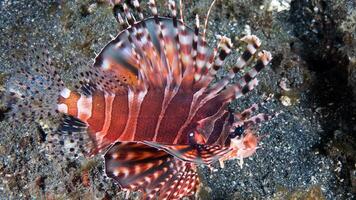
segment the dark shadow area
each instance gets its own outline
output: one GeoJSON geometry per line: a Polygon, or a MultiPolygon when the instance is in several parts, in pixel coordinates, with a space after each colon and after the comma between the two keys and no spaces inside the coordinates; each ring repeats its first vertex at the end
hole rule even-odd
{"type": "Polygon", "coordinates": [[[314,79],[307,94],[307,102],[319,118],[322,130],[319,134],[321,138],[320,144],[314,146],[314,150],[332,158],[336,164],[340,161],[342,165],[341,171],[335,175],[345,180],[338,182],[340,186],[334,188],[344,188],[348,191],[352,190],[350,172],[354,170],[356,146],[354,141],[356,141],[356,137],[353,131],[355,110],[352,106],[353,101],[352,86],[348,86],[348,69],[349,61],[346,54],[339,49],[344,46],[343,39],[343,33],[338,31],[339,23],[346,13],[333,7],[332,1],[317,1],[313,2],[307,1],[293,1],[291,5],[291,16],[290,20],[294,27],[294,35],[299,38],[303,45],[301,56],[307,63],[308,67],[314,74],[314,79]]]}
{"type": "Polygon", "coordinates": [[[0,122],[4,120],[6,116],[6,112],[7,114],[10,110],[10,108],[0,108],[0,122]]]}
{"type": "Polygon", "coordinates": [[[37,128],[38,129],[39,137],[40,142],[45,142],[46,141],[46,137],[47,135],[45,131],[44,131],[40,125],[38,125],[37,128]]]}

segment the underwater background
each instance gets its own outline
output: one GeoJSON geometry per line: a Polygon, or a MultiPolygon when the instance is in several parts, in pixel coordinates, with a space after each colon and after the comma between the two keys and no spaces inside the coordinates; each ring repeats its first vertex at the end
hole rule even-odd
{"type": "MultiPolygon", "coordinates": [[[[264,49],[271,51],[273,58],[272,63],[259,76],[259,86],[248,95],[234,102],[234,108],[247,107],[255,102],[261,102],[263,97],[273,95],[272,99],[260,110],[269,113],[282,113],[262,126],[258,133],[263,137],[256,155],[246,159],[243,169],[234,161],[227,162],[222,170],[217,163],[214,170],[201,166],[199,171],[203,186],[199,194],[201,199],[354,199],[356,191],[356,113],[355,109],[356,87],[356,2],[352,0],[218,0],[212,10],[209,20],[207,36],[211,47],[217,42],[216,34],[223,34],[231,38],[234,44],[238,44],[238,38],[245,34],[251,33],[260,37],[264,49]]],[[[118,33],[119,27],[112,14],[112,7],[103,0],[61,1],[16,1],[0,0],[0,95],[4,93],[4,85],[18,63],[10,58],[14,53],[18,58],[29,51],[31,45],[41,45],[47,47],[55,66],[60,72],[65,82],[70,84],[72,75],[76,70],[74,63],[84,62],[90,63],[110,39],[118,33]]],[[[5,103],[0,101],[0,199],[124,199],[126,194],[104,175],[102,158],[98,156],[90,160],[81,159],[69,162],[57,157],[49,159],[44,147],[46,140],[46,131],[34,124],[14,130],[5,116],[8,109],[5,103]]],[[[205,16],[211,1],[184,1],[185,21],[192,25],[196,14],[205,16]]],[[[157,0],[160,14],[167,14],[163,0],[157,0]]],[[[227,59],[225,66],[232,65],[237,58],[235,54],[227,59]]],[[[129,199],[138,199],[138,194],[131,193],[129,199]]],[[[227,72],[226,68],[219,76],[227,72]]]]}

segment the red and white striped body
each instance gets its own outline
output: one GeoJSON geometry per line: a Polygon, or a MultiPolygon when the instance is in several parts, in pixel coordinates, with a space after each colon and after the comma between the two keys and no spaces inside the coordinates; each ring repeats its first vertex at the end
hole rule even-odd
{"type": "Polygon", "coordinates": [[[109,94],[96,89],[90,96],[64,89],[59,99],[58,106],[59,111],[75,117],[88,124],[89,134],[96,138],[100,148],[106,147],[116,141],[152,141],[164,144],[189,144],[188,134],[199,128],[199,133],[204,134],[204,141],[213,144],[221,135],[222,131],[226,131],[225,138],[230,130],[224,126],[230,126],[232,122],[226,123],[229,114],[226,110],[227,104],[216,99],[207,101],[208,95],[196,92],[179,91],[167,101],[163,90],[151,90],[135,93],[129,90],[127,93],[113,94],[109,94]],[[162,106],[164,101],[168,102],[166,106],[162,106]]]}

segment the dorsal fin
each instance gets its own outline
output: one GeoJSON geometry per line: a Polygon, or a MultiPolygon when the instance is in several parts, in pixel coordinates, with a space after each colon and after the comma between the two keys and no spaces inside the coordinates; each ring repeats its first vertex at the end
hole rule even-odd
{"type": "Polygon", "coordinates": [[[159,19],[156,5],[155,0],[150,0],[149,2],[149,6],[152,13],[154,17],[154,21],[156,26],[159,44],[158,46],[158,50],[160,53],[160,57],[162,61],[162,63],[165,68],[166,69],[162,69],[162,76],[166,77],[170,76],[171,73],[172,75],[172,66],[170,66],[170,64],[167,52],[166,43],[165,38],[166,34],[164,36],[164,31],[165,33],[167,32],[165,29],[165,27],[160,19],[159,19]]]}
{"type": "Polygon", "coordinates": [[[204,42],[206,39],[206,33],[208,25],[208,20],[212,9],[216,1],[217,0],[213,0],[209,7],[209,9],[208,9],[204,24],[203,37],[204,42]]]}
{"type": "Polygon", "coordinates": [[[135,9],[138,13],[139,17],[141,21],[144,19],[144,16],[141,9],[140,4],[138,0],[132,0],[132,3],[135,9]]]}
{"type": "Polygon", "coordinates": [[[120,11],[121,7],[120,4],[115,4],[113,8],[113,13],[115,17],[115,18],[122,28],[124,28],[124,29],[128,27],[128,25],[125,20],[123,16],[120,11]]]}
{"type": "MultiPolygon", "coordinates": [[[[122,32],[102,50],[96,59],[94,66],[105,74],[111,73],[125,85],[129,87],[141,89],[154,88],[164,88],[169,85],[174,86],[179,86],[186,77],[184,84],[192,89],[194,82],[192,81],[195,73],[201,74],[204,67],[211,55],[211,50],[207,47],[205,42],[197,40],[193,30],[182,24],[175,16],[174,19],[155,17],[146,19],[126,29],[122,32]],[[194,66],[192,51],[195,47],[197,50],[196,59],[197,71],[194,66]],[[193,46],[193,40],[194,36],[197,43],[196,47],[193,46]]],[[[174,8],[174,4],[171,4],[172,13],[175,13],[174,8]]],[[[151,4],[153,10],[155,11],[154,4],[151,4]]]]}
{"type": "Polygon", "coordinates": [[[222,66],[224,61],[228,54],[230,54],[232,46],[233,46],[230,38],[228,38],[224,36],[220,36],[220,41],[218,47],[219,51],[212,66],[209,71],[211,75],[215,75],[217,72],[222,66]]]}
{"type": "MultiPolygon", "coordinates": [[[[208,47],[206,40],[206,31],[209,15],[216,0],[214,0],[209,7],[205,21],[202,37],[199,37],[199,16],[196,17],[196,24],[194,30],[188,27],[182,22],[183,18],[182,15],[178,20],[178,12],[175,1],[171,0],[168,3],[168,7],[171,13],[171,17],[167,18],[159,17],[155,1],[150,0],[148,4],[152,13],[153,17],[144,19],[139,2],[136,0],[132,2],[134,8],[137,12],[141,21],[136,21],[134,16],[125,2],[119,1],[114,7],[115,15],[120,23],[124,21],[128,22],[129,27],[125,29],[103,49],[96,59],[94,67],[107,74],[111,74],[122,82],[127,88],[135,91],[139,90],[156,89],[177,89],[181,87],[185,90],[193,90],[208,87],[217,71],[221,68],[224,60],[231,50],[232,44],[228,38],[222,37],[219,46],[213,50],[208,47]]],[[[231,68],[229,75],[217,84],[211,87],[218,93],[224,88],[235,75],[253,59],[261,43],[257,37],[252,35],[243,37],[241,40],[247,43],[246,49],[238,59],[235,66],[231,68]]],[[[253,81],[255,74],[259,70],[252,70],[245,76],[234,87],[230,88],[228,93],[227,98],[232,98],[232,93],[237,93],[241,90],[243,94],[252,89],[257,82],[253,81]]],[[[182,13],[182,1],[180,1],[180,16],[182,13]]],[[[253,68],[255,69],[261,69],[261,65],[253,68]]]]}
{"type": "MultiPolygon", "coordinates": [[[[195,71],[197,71],[197,63],[196,65],[197,59],[197,51],[199,36],[199,25],[200,27],[199,15],[197,14],[195,19],[194,34],[192,48],[192,53],[193,63],[195,71]]],[[[200,77],[195,77],[195,80],[198,80],[199,78],[200,77]]]]}

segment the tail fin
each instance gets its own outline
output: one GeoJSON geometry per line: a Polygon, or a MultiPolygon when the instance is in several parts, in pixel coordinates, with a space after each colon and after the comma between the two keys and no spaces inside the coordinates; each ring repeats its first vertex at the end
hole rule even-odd
{"type": "Polygon", "coordinates": [[[38,121],[55,115],[58,113],[56,104],[58,96],[64,85],[58,73],[51,64],[51,60],[46,50],[39,50],[33,49],[29,51],[31,57],[23,58],[20,62],[20,66],[16,71],[9,79],[5,85],[6,90],[5,99],[7,106],[11,109],[8,115],[11,121],[20,121],[22,124],[27,122],[38,121]]]}
{"type": "Polygon", "coordinates": [[[179,199],[185,196],[191,196],[196,192],[199,181],[195,165],[180,160],[162,150],[159,150],[141,143],[130,142],[126,143],[117,143],[109,149],[105,156],[105,166],[107,175],[117,181],[123,189],[134,190],[138,190],[142,191],[147,199],[179,199]]]}
{"type": "MultiPolygon", "coordinates": [[[[10,111],[6,114],[13,126],[15,127],[19,125],[23,126],[32,123],[39,123],[46,133],[47,148],[49,149],[49,153],[55,156],[64,156],[66,158],[75,158],[79,155],[85,153],[89,139],[86,133],[87,129],[86,124],[75,118],[59,112],[59,108],[57,104],[59,97],[63,91],[67,91],[63,82],[55,68],[52,64],[47,50],[37,49],[28,50],[29,54],[20,60],[20,66],[15,69],[15,71],[5,84],[5,90],[4,100],[6,105],[10,111]]],[[[14,59],[19,60],[19,58],[14,59]]]]}

